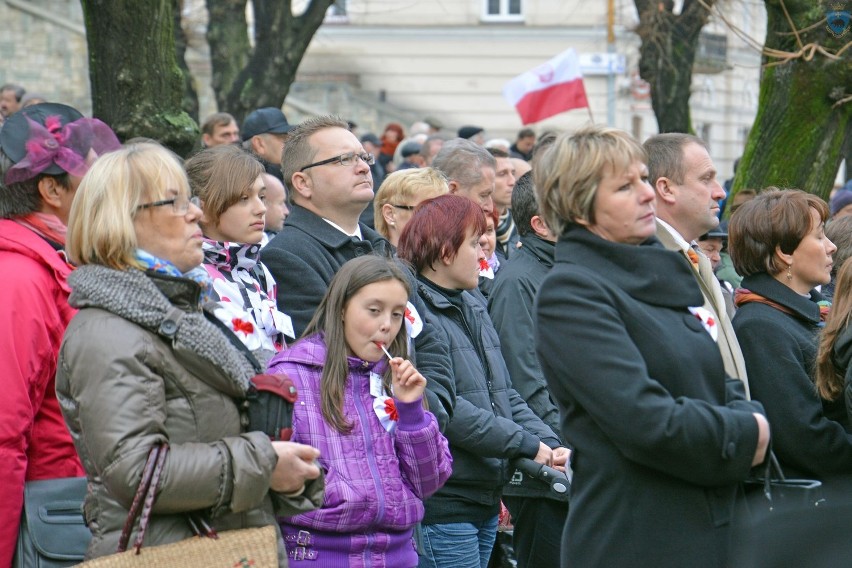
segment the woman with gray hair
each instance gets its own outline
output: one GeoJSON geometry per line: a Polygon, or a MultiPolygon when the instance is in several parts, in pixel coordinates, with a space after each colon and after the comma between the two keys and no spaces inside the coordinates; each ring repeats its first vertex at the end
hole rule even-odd
{"type": "MultiPolygon", "coordinates": [[[[190,513],[206,516],[218,531],[275,525],[274,513],[291,514],[315,508],[321,503],[322,486],[314,447],[286,442],[271,442],[264,432],[247,432],[244,401],[249,381],[258,368],[201,307],[211,292],[210,278],[202,266],[201,210],[191,202],[188,180],[176,156],[159,145],[139,143],[102,157],[84,178],[69,220],[68,253],[78,267],[69,278],[72,305],[80,310],[67,328],[60,351],[56,387],[64,416],[89,480],[85,516],[93,537],[86,556],[93,558],[114,553],[151,447],[166,442],[170,447],[145,540],[145,546],[171,543],[194,536],[186,517],[190,513]]],[[[286,567],[286,555],[279,535],[279,564],[286,567]]]]}
{"type": "Polygon", "coordinates": [[[645,150],[625,132],[606,127],[590,127],[570,135],[561,135],[537,160],[534,176],[541,209],[547,223],[560,236],[555,249],[555,265],[540,288],[537,307],[537,352],[547,383],[560,410],[561,432],[574,451],[570,509],[563,539],[563,554],[575,566],[669,566],[716,567],[727,566],[737,492],[753,465],[763,462],[769,439],[768,424],[758,404],[744,400],[741,382],[726,378],[721,356],[714,343],[717,332],[713,319],[702,309],[702,296],[687,260],[664,248],[655,238],[654,191],[648,183],[645,150]]]}

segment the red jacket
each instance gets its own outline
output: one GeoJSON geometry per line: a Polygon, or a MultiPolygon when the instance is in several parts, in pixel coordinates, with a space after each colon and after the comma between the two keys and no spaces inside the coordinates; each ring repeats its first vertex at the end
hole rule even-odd
{"type": "Polygon", "coordinates": [[[0,390],[3,400],[0,410],[0,520],[0,567],[9,566],[12,561],[22,507],[24,481],[85,475],[58,405],[54,385],[58,352],[64,331],[75,312],[68,304],[69,289],[66,280],[71,268],[45,240],[32,231],[11,220],[0,219],[0,266],[4,270],[0,282],[0,390]]]}

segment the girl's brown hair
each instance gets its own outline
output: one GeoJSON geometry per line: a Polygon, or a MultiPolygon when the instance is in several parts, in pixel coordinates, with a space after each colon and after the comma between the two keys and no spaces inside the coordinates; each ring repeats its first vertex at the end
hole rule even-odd
{"type": "MultiPolygon", "coordinates": [[[[324,334],[324,342],[326,346],[326,357],[321,380],[321,408],[324,419],[342,434],[352,431],[352,425],[343,415],[343,406],[345,387],[349,372],[347,359],[348,352],[342,316],[350,300],[359,290],[371,284],[395,279],[401,283],[410,296],[411,290],[408,280],[403,270],[394,260],[376,255],[368,255],[346,262],[333,278],[324,297],[303,334],[304,337],[320,332],[324,334]]],[[[387,348],[391,353],[404,359],[408,357],[408,344],[405,325],[401,325],[399,332],[387,348]]],[[[386,393],[390,394],[391,370],[389,364],[383,378],[386,393]]]]}

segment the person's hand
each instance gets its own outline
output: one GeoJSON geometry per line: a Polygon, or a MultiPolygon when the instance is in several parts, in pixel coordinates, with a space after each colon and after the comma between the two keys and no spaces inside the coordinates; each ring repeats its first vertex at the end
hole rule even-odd
{"type": "Polygon", "coordinates": [[[544,465],[551,466],[553,462],[553,450],[546,445],[544,443],[540,442],[538,453],[536,455],[533,459],[536,462],[544,465]]]}
{"type": "Polygon", "coordinates": [[[562,472],[566,472],[566,465],[570,463],[571,453],[572,453],[570,449],[563,447],[557,447],[551,451],[553,451],[552,467],[557,470],[562,472]]]}
{"type": "Polygon", "coordinates": [[[408,403],[417,401],[423,396],[427,381],[417,370],[409,360],[405,360],[400,357],[396,357],[390,360],[392,372],[393,397],[401,402],[408,403]]]}
{"type": "Polygon", "coordinates": [[[770,429],[768,421],[764,415],[757,413],[752,413],[758,424],[759,435],[758,438],[758,442],[752,462],[752,466],[758,465],[764,461],[766,456],[770,439],[770,429]]]}
{"type": "Polygon", "coordinates": [[[293,442],[272,441],[272,445],[278,457],[277,463],[270,479],[270,488],[274,491],[282,493],[294,493],[303,488],[307,480],[319,478],[320,470],[315,460],[320,456],[319,450],[311,446],[293,442]]]}

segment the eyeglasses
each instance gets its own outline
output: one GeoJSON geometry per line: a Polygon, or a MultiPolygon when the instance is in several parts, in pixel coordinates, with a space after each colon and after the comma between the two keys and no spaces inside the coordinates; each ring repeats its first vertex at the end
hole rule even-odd
{"type": "Polygon", "coordinates": [[[401,209],[409,211],[413,211],[416,207],[417,206],[408,205],[390,204],[392,207],[401,209]]]}
{"type": "Polygon", "coordinates": [[[336,162],[340,165],[347,167],[355,164],[358,159],[364,161],[367,165],[371,165],[375,164],[375,159],[374,155],[366,152],[350,152],[304,166],[298,172],[302,172],[307,169],[336,162]]]}
{"type": "Polygon", "coordinates": [[[139,205],[136,209],[145,209],[162,206],[171,205],[175,215],[182,216],[188,212],[190,201],[186,195],[181,195],[174,198],[156,201],[139,205]]]}

